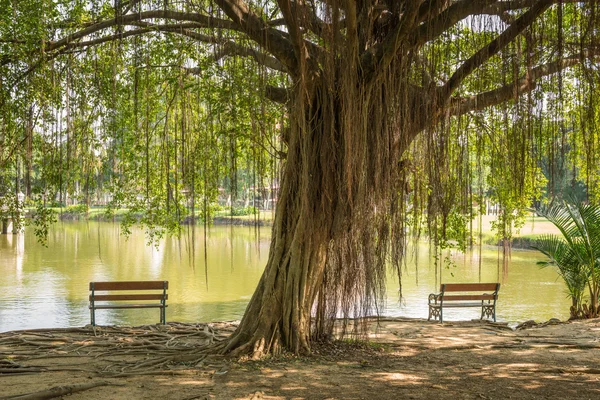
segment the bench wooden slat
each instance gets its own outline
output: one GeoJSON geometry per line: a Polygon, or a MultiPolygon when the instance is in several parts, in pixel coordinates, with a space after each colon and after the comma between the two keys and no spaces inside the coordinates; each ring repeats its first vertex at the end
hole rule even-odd
{"type": "MultiPolygon", "coordinates": [[[[466,307],[481,307],[481,303],[459,303],[461,302],[455,303],[448,303],[444,302],[443,305],[443,308],[447,308],[466,307]]],[[[435,308],[439,308],[442,306],[441,302],[437,304],[430,304],[430,307],[435,308]]]]}
{"type": "Polygon", "coordinates": [[[433,293],[429,295],[428,303],[429,303],[429,320],[433,317],[443,323],[443,308],[470,307],[476,307],[481,309],[481,320],[485,317],[492,318],[496,322],[496,305],[500,283],[450,283],[450,284],[440,284],[440,293],[433,293]],[[450,293],[459,293],[457,294],[448,294],[450,293]]]}
{"type": "MultiPolygon", "coordinates": [[[[163,308],[163,304],[124,304],[122,305],[96,305],[95,304],[94,309],[114,309],[135,308],[163,308]]],[[[164,307],[168,307],[168,305],[164,305],[164,307]]],[[[92,309],[91,305],[89,308],[92,309]]]]}
{"type": "Polygon", "coordinates": [[[442,284],[440,287],[440,291],[451,292],[456,292],[460,291],[464,292],[473,291],[495,291],[499,285],[496,283],[459,283],[457,284],[442,284]]]}
{"type": "Polygon", "coordinates": [[[455,301],[478,300],[493,300],[497,299],[497,296],[493,294],[471,295],[448,295],[444,294],[443,299],[444,302],[449,301],[455,301]]]}
{"type": "Polygon", "coordinates": [[[89,290],[101,291],[112,290],[157,290],[168,289],[168,281],[120,281],[118,282],[90,282],[89,290]]]}
{"type": "Polygon", "coordinates": [[[167,292],[168,286],[168,281],[119,281],[111,282],[105,281],[103,282],[89,282],[89,288],[90,292],[89,299],[90,303],[89,305],[91,321],[91,325],[95,327],[95,311],[101,309],[125,309],[160,308],[160,323],[166,324],[166,301],[168,298],[167,292]],[[135,304],[121,303],[128,301],[159,301],[159,303],[141,303],[135,304]],[[106,293],[113,291],[126,291],[130,292],[118,294],[106,293]],[[134,292],[146,291],[146,293],[136,293],[134,292]],[[97,302],[105,302],[100,304],[97,302]],[[153,291],[154,293],[148,291],[153,291]]]}
{"type": "Polygon", "coordinates": [[[118,301],[151,300],[162,300],[163,298],[166,300],[168,299],[168,295],[158,294],[130,294],[108,295],[104,294],[100,295],[93,295],[95,296],[90,295],[89,298],[90,301],[118,301]]]}

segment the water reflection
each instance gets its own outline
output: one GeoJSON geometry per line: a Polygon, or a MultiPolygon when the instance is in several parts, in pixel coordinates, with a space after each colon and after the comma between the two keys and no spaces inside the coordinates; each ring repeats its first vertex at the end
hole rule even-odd
{"type": "MultiPolygon", "coordinates": [[[[476,252],[464,254],[456,252],[443,255],[451,260],[451,265],[443,264],[436,267],[434,259],[423,260],[427,250],[425,246],[421,246],[419,253],[418,264],[409,261],[403,272],[402,303],[395,297],[391,295],[399,290],[399,284],[394,280],[388,280],[388,301],[385,311],[385,315],[423,318],[427,316],[427,297],[429,293],[438,291],[440,282],[448,283],[469,282],[501,282],[497,312],[499,321],[517,322],[532,319],[539,321],[555,318],[566,319],[568,315],[569,301],[566,296],[565,285],[552,268],[541,269],[535,264],[541,257],[538,252],[526,250],[513,250],[507,275],[503,276],[502,263],[495,248],[484,248],[481,255],[481,270],[479,266],[479,254],[476,252]]],[[[469,309],[452,309],[444,310],[445,319],[468,319],[479,318],[479,311],[475,308],[469,309]]]]}
{"type": "MultiPolygon", "coordinates": [[[[89,323],[88,298],[89,281],[114,280],[169,280],[168,320],[191,322],[238,319],[242,315],[259,279],[267,259],[270,241],[268,228],[217,226],[209,229],[205,239],[203,227],[197,227],[192,236],[190,229],[181,239],[165,238],[156,246],[148,246],[143,232],[134,229],[130,237],[121,236],[118,224],[90,222],[57,223],[50,232],[47,248],[40,245],[30,230],[21,235],[0,235],[0,331],[40,327],[82,326],[89,323]]],[[[409,257],[402,269],[402,303],[398,299],[399,286],[397,277],[390,273],[388,280],[388,294],[384,315],[423,318],[427,316],[427,295],[439,288],[439,282],[497,282],[502,269],[498,267],[498,252],[494,249],[484,249],[480,261],[478,253],[443,255],[452,261],[450,266],[436,266],[428,246],[420,245],[408,252],[409,257]]],[[[566,318],[569,303],[564,294],[564,286],[552,269],[539,269],[535,263],[539,258],[538,253],[527,251],[513,251],[512,262],[500,291],[498,318],[505,321],[546,320],[552,317],[566,318]]],[[[101,310],[97,314],[98,324],[124,324],[131,325],[158,322],[158,310],[101,310]]],[[[478,318],[477,309],[454,309],[447,312],[447,320],[478,318]]]]}

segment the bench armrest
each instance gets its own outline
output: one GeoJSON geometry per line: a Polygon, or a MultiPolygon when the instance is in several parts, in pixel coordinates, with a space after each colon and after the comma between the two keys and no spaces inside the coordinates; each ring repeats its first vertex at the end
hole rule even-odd
{"type": "Polygon", "coordinates": [[[438,303],[438,301],[442,295],[442,293],[434,294],[436,293],[431,293],[428,298],[428,303],[431,304],[432,302],[436,304],[438,303]]]}

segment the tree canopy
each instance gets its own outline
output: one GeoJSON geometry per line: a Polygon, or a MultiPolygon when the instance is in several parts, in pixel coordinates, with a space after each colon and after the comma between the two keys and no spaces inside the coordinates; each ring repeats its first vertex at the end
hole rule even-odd
{"type": "Polygon", "coordinates": [[[395,266],[399,276],[408,232],[426,232],[439,247],[469,242],[469,225],[486,195],[501,205],[502,211],[497,230],[508,240],[519,213],[537,199],[559,197],[568,170],[572,184],[584,184],[588,198],[598,199],[598,103],[599,5],[598,1],[542,0],[279,0],[99,1],[3,0],[0,9],[0,188],[10,204],[21,188],[40,205],[36,219],[44,227],[44,204],[76,195],[88,203],[92,193],[110,193],[110,205],[143,212],[142,221],[155,235],[174,230],[200,204],[205,221],[221,186],[228,185],[234,192],[239,173],[253,176],[254,187],[280,182],[269,262],[240,327],[222,350],[258,354],[282,349],[309,351],[311,338],[329,336],[336,316],[353,317],[375,313],[381,305],[387,265],[395,266]]]}

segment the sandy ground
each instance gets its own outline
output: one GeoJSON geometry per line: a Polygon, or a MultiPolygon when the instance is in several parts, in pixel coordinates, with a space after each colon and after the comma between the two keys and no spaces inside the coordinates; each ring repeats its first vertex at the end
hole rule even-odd
{"type": "Polygon", "coordinates": [[[206,357],[195,350],[202,344],[223,339],[233,328],[232,324],[175,324],[129,328],[108,327],[96,329],[95,335],[91,328],[10,332],[0,334],[0,395],[2,399],[63,386],[86,389],[63,397],[67,399],[171,399],[180,400],[203,399],[578,399],[600,399],[600,319],[568,323],[548,323],[512,330],[504,325],[477,321],[437,323],[422,320],[386,319],[373,327],[369,342],[348,340],[326,344],[315,344],[311,357],[282,356],[259,361],[233,360],[214,356],[206,357]]]}

